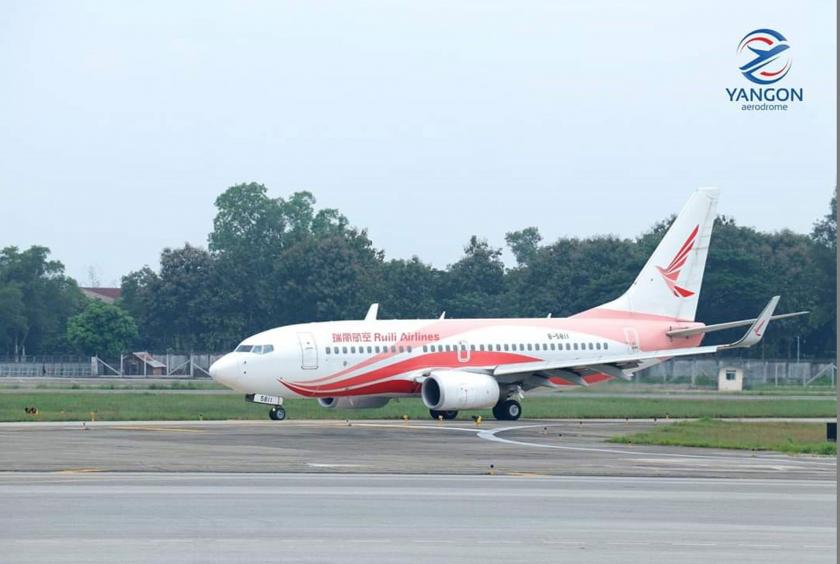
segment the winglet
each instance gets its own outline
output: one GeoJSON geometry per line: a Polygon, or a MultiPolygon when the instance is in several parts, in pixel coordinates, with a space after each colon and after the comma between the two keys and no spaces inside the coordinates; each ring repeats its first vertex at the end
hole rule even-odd
{"type": "Polygon", "coordinates": [[[441,320],[445,319],[446,313],[447,312],[443,311],[439,318],[441,320]]]}
{"type": "Polygon", "coordinates": [[[369,321],[376,320],[378,315],[379,303],[372,303],[364,319],[365,321],[369,321]]]}
{"type": "Polygon", "coordinates": [[[769,322],[772,317],[779,300],[781,296],[774,296],[756,319],[742,338],[736,342],[731,344],[719,347],[720,349],[743,348],[752,346],[759,342],[762,338],[769,322]]]}

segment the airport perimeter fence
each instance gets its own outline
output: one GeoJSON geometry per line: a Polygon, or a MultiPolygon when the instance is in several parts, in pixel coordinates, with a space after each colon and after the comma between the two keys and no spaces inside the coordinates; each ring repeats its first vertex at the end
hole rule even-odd
{"type": "MultiPolygon", "coordinates": [[[[155,354],[144,352],[124,354],[114,360],[97,357],[60,356],[45,356],[0,359],[0,377],[107,378],[161,378],[178,379],[209,378],[209,367],[223,353],[181,354],[155,354]]],[[[673,359],[641,371],[634,377],[633,382],[655,384],[686,385],[697,387],[716,387],[720,370],[726,368],[736,368],[744,370],[744,387],[765,386],[808,386],[812,385],[835,386],[837,368],[833,360],[804,360],[800,361],[723,358],[673,359]]]]}
{"type": "Polygon", "coordinates": [[[812,385],[835,386],[837,369],[833,359],[816,360],[812,359],[799,361],[722,358],[712,359],[674,359],[643,370],[633,380],[640,383],[673,384],[686,384],[696,387],[716,387],[721,369],[743,369],[745,387],[766,386],[807,386],[812,385]]]}
{"type": "Polygon", "coordinates": [[[209,378],[209,366],[224,354],[220,353],[184,354],[155,354],[141,352],[123,354],[119,358],[107,359],[98,357],[60,356],[45,356],[0,359],[0,377],[4,377],[107,378],[121,377],[128,378],[163,378],[178,379],[209,378]]]}

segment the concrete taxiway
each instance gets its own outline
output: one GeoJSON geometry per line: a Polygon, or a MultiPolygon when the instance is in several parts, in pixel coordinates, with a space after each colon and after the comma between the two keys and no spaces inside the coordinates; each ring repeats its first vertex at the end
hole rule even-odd
{"type": "Polygon", "coordinates": [[[427,562],[612,562],[621,561],[660,562],[832,562],[835,554],[836,464],[834,458],[734,451],[612,444],[605,438],[669,423],[649,421],[591,420],[498,422],[292,421],[278,422],[212,422],[26,423],[0,425],[0,554],[3,562],[427,562]]]}

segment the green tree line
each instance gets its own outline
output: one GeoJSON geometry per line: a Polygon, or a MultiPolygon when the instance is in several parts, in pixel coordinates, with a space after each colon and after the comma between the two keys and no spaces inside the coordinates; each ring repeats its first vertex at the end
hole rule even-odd
{"type": "MultiPolygon", "coordinates": [[[[216,214],[206,249],[190,245],[161,251],[159,268],[144,267],[123,277],[119,305],[93,311],[59,262],[48,260],[48,250],[39,246],[23,252],[11,247],[3,250],[0,259],[0,340],[9,354],[25,346],[30,353],[111,350],[126,346],[159,351],[227,351],[246,336],[271,327],[302,322],[361,318],[371,302],[380,302],[380,318],[434,318],[445,310],[448,318],[483,317],[567,316],[615,298],[630,284],[674,218],[665,218],[634,239],[605,236],[560,239],[545,244],[536,226],[508,233],[505,240],[517,263],[508,269],[502,261],[503,250],[474,235],[467,241],[462,258],[442,270],[417,259],[387,259],[362,229],[352,226],[338,210],[318,207],[312,194],[300,191],[285,198],[271,198],[265,186],[253,183],[231,186],[215,200],[216,214]]],[[[763,345],[747,351],[752,356],[789,357],[795,353],[795,337],[799,335],[802,354],[829,358],[835,353],[836,200],[832,199],[829,213],[816,221],[810,235],[785,230],[769,233],[738,225],[732,217],[717,217],[697,317],[709,324],[755,316],[772,294],[782,294],[782,311],[810,310],[811,315],[783,322],[769,332],[763,345]]],[[[715,335],[717,341],[730,339],[732,335],[715,335]]]]}

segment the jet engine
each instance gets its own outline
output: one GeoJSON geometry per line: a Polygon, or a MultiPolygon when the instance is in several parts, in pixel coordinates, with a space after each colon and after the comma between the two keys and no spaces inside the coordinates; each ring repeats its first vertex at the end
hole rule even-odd
{"type": "Polygon", "coordinates": [[[486,374],[457,370],[433,370],[422,383],[421,394],[423,402],[429,409],[441,411],[449,410],[474,409],[493,407],[498,401],[500,394],[500,389],[496,379],[486,374]]]}
{"type": "Polygon", "coordinates": [[[319,398],[318,401],[321,407],[332,409],[366,409],[383,407],[388,403],[390,398],[384,397],[341,397],[337,398],[330,397],[326,398],[319,398]]]}

